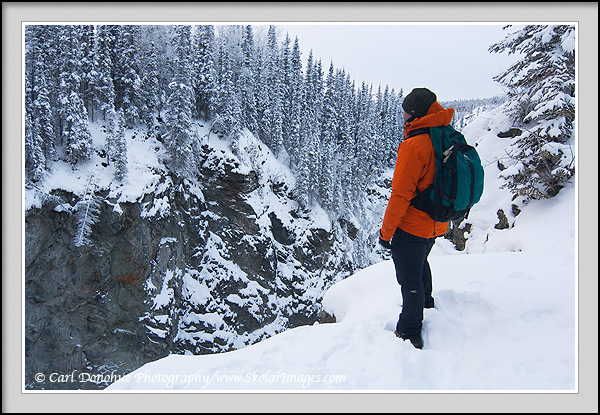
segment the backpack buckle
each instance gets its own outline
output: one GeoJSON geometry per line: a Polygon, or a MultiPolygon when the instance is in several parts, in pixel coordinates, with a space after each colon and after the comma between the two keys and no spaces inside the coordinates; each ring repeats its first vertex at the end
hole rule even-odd
{"type": "Polygon", "coordinates": [[[443,159],[443,163],[446,163],[448,159],[453,151],[454,147],[454,144],[447,149],[447,150],[443,152],[443,155],[446,157],[443,159]]]}

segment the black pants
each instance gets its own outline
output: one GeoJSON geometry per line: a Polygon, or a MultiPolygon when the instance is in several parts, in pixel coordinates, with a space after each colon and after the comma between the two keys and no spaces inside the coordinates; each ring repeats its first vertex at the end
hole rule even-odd
{"type": "Polygon", "coordinates": [[[395,266],[397,280],[401,287],[403,302],[402,310],[396,328],[397,332],[404,336],[411,336],[422,332],[423,310],[425,304],[433,304],[432,291],[432,279],[431,270],[427,258],[435,242],[435,238],[420,238],[398,229],[392,239],[392,256],[395,266]]]}

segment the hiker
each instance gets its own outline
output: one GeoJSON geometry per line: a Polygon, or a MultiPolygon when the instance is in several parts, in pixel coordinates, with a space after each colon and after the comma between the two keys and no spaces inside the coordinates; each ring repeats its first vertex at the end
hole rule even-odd
{"type": "Polygon", "coordinates": [[[437,96],[427,88],[415,88],[405,98],[402,105],[405,124],[405,139],[398,147],[396,164],[392,182],[392,190],[379,235],[380,244],[391,251],[396,273],[397,280],[400,285],[403,300],[402,309],[395,331],[396,336],[411,342],[413,346],[419,349],[423,348],[423,339],[421,334],[424,308],[434,308],[434,300],[432,293],[432,279],[431,270],[427,259],[437,237],[444,235],[447,230],[448,222],[436,222],[426,213],[411,205],[411,200],[417,195],[417,190],[422,191],[433,183],[436,166],[434,150],[429,133],[425,132],[411,136],[411,132],[422,128],[449,125],[455,111],[451,108],[445,109],[437,102],[437,96]]]}

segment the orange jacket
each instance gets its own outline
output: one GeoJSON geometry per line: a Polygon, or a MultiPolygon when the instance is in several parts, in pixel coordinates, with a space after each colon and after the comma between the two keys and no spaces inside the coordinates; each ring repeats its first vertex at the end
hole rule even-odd
{"type": "MultiPolygon", "coordinates": [[[[392,191],[384,217],[380,235],[381,239],[387,241],[391,240],[397,228],[416,236],[424,238],[430,238],[444,235],[447,230],[448,222],[436,222],[426,213],[410,205],[411,199],[415,197],[417,188],[421,191],[433,183],[435,172],[435,155],[429,134],[420,134],[404,140],[398,147],[397,159],[392,184],[392,191]]],[[[405,125],[405,138],[412,131],[416,129],[450,124],[454,112],[454,108],[444,109],[438,102],[434,102],[426,115],[405,125]]]]}

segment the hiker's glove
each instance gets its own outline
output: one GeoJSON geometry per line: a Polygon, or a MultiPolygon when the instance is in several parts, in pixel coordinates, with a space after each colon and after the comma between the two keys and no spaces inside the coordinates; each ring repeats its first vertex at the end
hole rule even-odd
{"type": "Polygon", "coordinates": [[[380,232],[379,237],[379,241],[380,245],[381,245],[385,248],[389,250],[393,249],[392,248],[391,243],[391,241],[387,241],[383,240],[380,232]]]}

